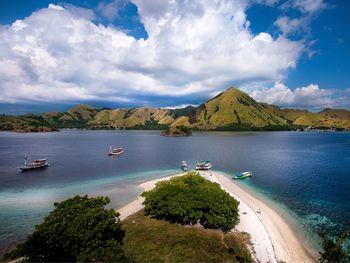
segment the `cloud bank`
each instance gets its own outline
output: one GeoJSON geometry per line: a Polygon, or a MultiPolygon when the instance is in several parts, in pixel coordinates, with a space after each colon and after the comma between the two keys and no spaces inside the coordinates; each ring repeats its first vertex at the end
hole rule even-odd
{"type": "MultiPolygon", "coordinates": [[[[207,98],[231,85],[254,82],[269,83],[284,79],[289,70],[295,68],[298,60],[306,49],[306,42],[288,39],[288,34],[293,31],[281,20],[278,25],[284,32],[276,38],[265,32],[253,34],[246,16],[246,11],[252,3],[248,0],[239,0],[235,1],[221,0],[212,1],[132,0],[138,9],[140,18],[148,35],[148,39],[136,39],[117,28],[96,23],[95,14],[90,10],[67,5],[52,5],[33,13],[29,17],[19,20],[8,26],[0,26],[0,103],[44,102],[103,101],[122,103],[151,103],[152,97],[177,98],[188,96],[195,96],[200,99],[207,98]]],[[[105,3],[98,6],[98,10],[111,20],[117,19],[118,1],[113,1],[109,4],[105,3]]],[[[293,7],[312,14],[317,8],[313,5],[306,5],[304,1],[295,1],[293,7]]],[[[279,95],[280,90],[275,87],[268,91],[252,94],[266,101],[271,101],[270,93],[276,91],[279,95]]],[[[258,1],[268,5],[277,4],[276,0],[258,1]]],[[[290,104],[288,100],[277,99],[274,101],[290,104]]]]}
{"type": "Polygon", "coordinates": [[[148,34],[148,39],[136,39],[111,26],[105,26],[93,23],[93,15],[87,11],[83,12],[81,8],[68,8],[50,4],[48,8],[42,9],[22,20],[18,20],[10,26],[1,26],[0,31],[0,67],[1,91],[0,102],[35,101],[63,101],[86,100],[137,101],[138,95],[181,96],[206,92],[214,92],[230,84],[250,80],[279,80],[289,69],[294,68],[303,48],[303,44],[281,36],[274,39],[268,33],[251,34],[245,12],[248,6],[247,1],[140,1],[134,0],[140,14],[140,18],[148,34]]]}
{"type": "Polygon", "coordinates": [[[329,89],[322,89],[316,84],[311,84],[307,86],[297,88],[293,90],[288,87],[282,82],[276,82],[273,87],[269,88],[258,89],[251,92],[251,96],[258,101],[262,101],[270,104],[281,105],[285,107],[310,108],[316,110],[321,110],[326,107],[331,108],[347,108],[350,104],[350,89],[345,90],[329,89]]]}

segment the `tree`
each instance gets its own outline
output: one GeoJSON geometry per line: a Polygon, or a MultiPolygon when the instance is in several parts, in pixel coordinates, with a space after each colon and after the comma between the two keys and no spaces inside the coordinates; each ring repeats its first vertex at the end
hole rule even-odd
{"type": "Polygon", "coordinates": [[[119,214],[114,209],[106,209],[104,206],[110,202],[109,197],[98,197],[94,198],[76,196],[59,203],[54,203],[55,209],[45,218],[43,223],[35,227],[35,232],[28,236],[24,243],[18,245],[12,255],[25,257],[28,261],[43,262],[58,262],[89,261],[89,262],[104,261],[115,262],[124,260],[122,248],[122,243],[125,233],[118,218],[119,214]]]}
{"type": "Polygon", "coordinates": [[[323,251],[319,253],[321,257],[319,260],[321,262],[329,262],[333,263],[344,262],[349,262],[350,260],[349,254],[350,252],[348,247],[347,249],[344,243],[349,237],[349,233],[345,231],[341,231],[334,237],[328,232],[323,229],[324,230],[321,230],[320,234],[322,241],[323,251]]]}
{"type": "Polygon", "coordinates": [[[190,172],[186,175],[181,177],[175,177],[168,181],[159,182],[153,190],[141,194],[145,197],[145,213],[159,219],[164,219],[174,223],[189,224],[194,224],[199,223],[206,228],[220,229],[225,232],[231,230],[239,221],[238,207],[239,202],[232,197],[226,192],[220,188],[220,186],[205,179],[195,172],[190,172]]]}

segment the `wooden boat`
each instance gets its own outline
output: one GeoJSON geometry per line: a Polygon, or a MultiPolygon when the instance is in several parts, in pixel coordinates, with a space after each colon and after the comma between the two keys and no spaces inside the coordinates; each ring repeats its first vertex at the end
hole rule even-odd
{"type": "Polygon", "coordinates": [[[236,173],[233,177],[233,179],[241,179],[245,178],[250,177],[252,176],[252,172],[248,172],[250,171],[246,172],[236,173]]]}
{"type": "Polygon", "coordinates": [[[47,167],[49,164],[47,158],[33,160],[32,162],[28,163],[27,164],[27,160],[28,158],[26,154],[25,156],[25,161],[23,166],[21,167],[20,168],[21,171],[26,171],[40,168],[47,167]]]}
{"type": "Polygon", "coordinates": [[[212,168],[212,163],[208,160],[204,161],[197,162],[196,166],[196,170],[208,170],[212,168]]]}
{"type": "Polygon", "coordinates": [[[188,165],[186,161],[182,161],[181,169],[184,171],[188,171],[188,165]]]}
{"type": "Polygon", "coordinates": [[[111,145],[108,153],[109,156],[117,156],[123,154],[124,152],[123,148],[114,148],[113,150],[111,145]]]}

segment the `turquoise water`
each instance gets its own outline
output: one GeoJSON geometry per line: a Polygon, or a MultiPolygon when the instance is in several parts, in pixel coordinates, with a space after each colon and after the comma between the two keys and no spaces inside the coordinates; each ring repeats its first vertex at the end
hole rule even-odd
{"type": "Polygon", "coordinates": [[[238,171],[253,171],[253,178],[238,182],[260,196],[267,199],[291,220],[307,238],[311,243],[317,240],[316,234],[322,226],[332,226],[350,229],[350,168],[350,133],[253,132],[196,132],[192,137],[176,138],[160,136],[158,131],[64,131],[57,133],[19,134],[7,132],[0,132],[0,250],[3,251],[25,237],[53,208],[53,203],[77,194],[106,195],[111,198],[110,207],[119,207],[135,198],[142,191],[137,187],[140,182],[180,172],[181,160],[187,160],[192,169],[196,161],[203,159],[211,159],[215,169],[231,174],[238,171]],[[22,164],[25,151],[31,159],[46,156],[52,165],[46,169],[25,173],[19,173],[18,167],[22,164]],[[125,148],[125,154],[118,158],[109,158],[106,154],[110,145],[125,148]]]}

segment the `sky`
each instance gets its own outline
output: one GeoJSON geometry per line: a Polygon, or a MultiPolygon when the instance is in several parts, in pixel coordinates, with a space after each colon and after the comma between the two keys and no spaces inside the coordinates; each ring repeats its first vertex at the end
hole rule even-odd
{"type": "Polygon", "coordinates": [[[284,108],[300,108],[318,111],[328,107],[350,109],[350,29],[350,2],[339,0],[133,0],[68,0],[64,1],[46,0],[29,1],[17,0],[1,0],[0,5],[0,113],[11,114],[21,114],[29,112],[64,111],[79,103],[112,108],[149,106],[158,107],[180,107],[199,104],[232,86],[240,88],[258,101],[274,104],[284,108]]]}

